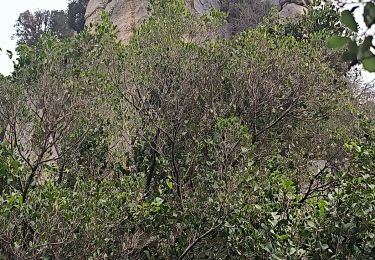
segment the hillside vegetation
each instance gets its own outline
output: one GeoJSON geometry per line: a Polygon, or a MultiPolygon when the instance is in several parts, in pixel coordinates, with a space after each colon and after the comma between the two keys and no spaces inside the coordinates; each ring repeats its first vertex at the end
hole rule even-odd
{"type": "Polygon", "coordinates": [[[371,94],[347,78],[347,65],[340,59],[341,55],[326,48],[326,38],[342,32],[336,11],[328,6],[320,10],[313,10],[299,19],[279,20],[272,12],[257,26],[226,40],[209,37],[223,22],[223,13],[216,11],[199,18],[188,12],[183,1],[155,1],[151,18],[137,30],[128,44],[122,44],[116,38],[116,30],[105,13],[101,24],[64,39],[47,32],[34,46],[20,45],[18,63],[12,76],[0,78],[0,196],[0,259],[372,259],[375,252],[375,128],[373,100],[371,94]]]}

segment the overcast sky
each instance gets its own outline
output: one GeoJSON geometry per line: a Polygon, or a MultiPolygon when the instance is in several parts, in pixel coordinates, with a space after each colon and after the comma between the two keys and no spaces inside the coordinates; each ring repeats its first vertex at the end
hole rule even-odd
{"type": "Polygon", "coordinates": [[[14,25],[20,13],[26,10],[34,11],[38,9],[59,10],[65,10],[67,6],[67,0],[11,0],[5,2],[0,9],[0,48],[3,50],[0,54],[0,73],[7,75],[13,70],[13,64],[5,54],[5,50],[10,50],[14,51],[15,45],[15,41],[11,40],[11,36],[15,33],[14,25]]]}

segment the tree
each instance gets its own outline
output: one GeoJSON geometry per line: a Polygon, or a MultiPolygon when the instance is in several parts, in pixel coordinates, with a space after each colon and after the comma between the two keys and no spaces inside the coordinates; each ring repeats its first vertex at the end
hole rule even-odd
{"type": "Polygon", "coordinates": [[[60,10],[53,10],[52,12],[51,10],[51,15],[50,30],[53,32],[60,38],[73,35],[74,30],[69,25],[69,21],[67,15],[64,11],[60,10]]]}
{"type": "Polygon", "coordinates": [[[28,10],[22,13],[21,13],[17,21],[15,26],[16,30],[15,37],[17,37],[17,45],[25,44],[30,45],[34,45],[44,32],[48,30],[50,21],[49,20],[50,15],[49,11],[37,11],[33,14],[28,10]]]}
{"type": "Polygon", "coordinates": [[[88,0],[70,0],[68,6],[67,14],[68,18],[68,23],[69,25],[74,31],[79,32],[83,30],[85,23],[85,14],[88,2],[88,0]]]}
{"type": "Polygon", "coordinates": [[[35,44],[45,32],[50,31],[54,32],[59,38],[73,35],[74,32],[80,32],[83,30],[85,23],[85,13],[88,2],[88,0],[70,0],[66,12],[62,10],[39,10],[33,13],[28,10],[20,14],[15,25],[16,31],[14,37],[17,38],[17,45],[24,44],[31,46],[35,44]]]}
{"type": "Polygon", "coordinates": [[[69,28],[68,24],[68,20],[66,15],[63,11],[59,11],[39,10],[33,13],[28,10],[20,14],[15,25],[16,32],[14,36],[17,40],[17,45],[25,44],[30,46],[35,45],[40,38],[43,34],[50,30],[55,33],[59,37],[63,37],[72,35],[73,33],[72,29],[69,28]]]}
{"type": "Polygon", "coordinates": [[[363,110],[356,86],[344,78],[346,70],[340,70],[341,60],[325,46],[325,38],[335,32],[337,23],[330,12],[311,13],[300,20],[274,23],[269,19],[260,27],[250,29],[227,40],[187,40],[187,33],[193,39],[211,26],[218,15],[195,16],[188,12],[184,0],[153,1],[153,16],[134,33],[134,37],[125,46],[116,39],[116,29],[110,22],[109,15],[104,15],[95,30],[84,30],[79,34],[61,39],[50,33],[43,35],[34,49],[22,44],[19,48],[19,60],[14,74],[6,81],[0,81],[0,122],[6,122],[6,139],[0,149],[0,259],[78,259],[82,258],[143,259],[371,259],[375,245],[375,182],[373,176],[375,169],[375,123],[355,112],[363,110]]]}

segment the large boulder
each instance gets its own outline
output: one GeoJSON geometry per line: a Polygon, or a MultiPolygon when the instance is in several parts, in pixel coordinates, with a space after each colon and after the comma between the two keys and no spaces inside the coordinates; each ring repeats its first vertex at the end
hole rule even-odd
{"type": "Polygon", "coordinates": [[[280,12],[279,13],[280,17],[285,18],[294,18],[299,16],[302,15],[308,11],[306,10],[308,10],[306,6],[304,6],[294,3],[286,3],[282,8],[280,12]]]}

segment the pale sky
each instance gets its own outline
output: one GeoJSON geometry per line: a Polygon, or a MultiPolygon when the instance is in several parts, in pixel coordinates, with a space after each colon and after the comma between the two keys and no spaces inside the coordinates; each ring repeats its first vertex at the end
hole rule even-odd
{"type": "Polygon", "coordinates": [[[34,11],[38,9],[57,10],[65,10],[67,7],[67,0],[11,0],[9,1],[5,1],[0,9],[0,48],[3,50],[0,54],[0,73],[6,75],[10,74],[13,70],[13,63],[9,59],[6,54],[6,50],[10,50],[14,52],[15,45],[15,41],[11,40],[11,36],[15,33],[14,25],[20,13],[21,13],[27,10],[34,11]]]}

